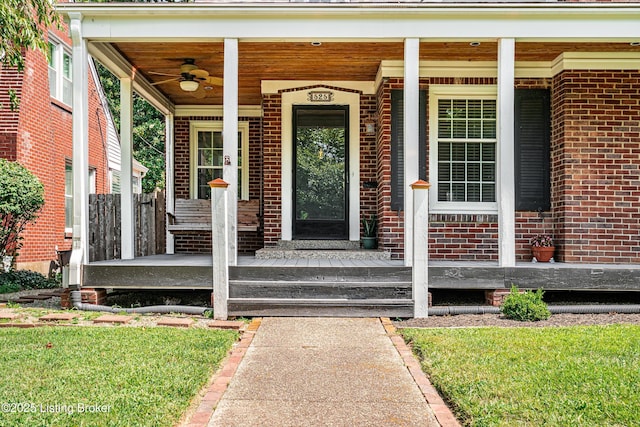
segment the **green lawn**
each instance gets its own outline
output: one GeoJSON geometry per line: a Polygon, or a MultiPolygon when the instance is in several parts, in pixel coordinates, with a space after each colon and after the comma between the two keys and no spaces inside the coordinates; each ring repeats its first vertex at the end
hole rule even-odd
{"type": "Polygon", "coordinates": [[[236,332],[200,329],[143,328],[122,327],[45,327],[29,329],[0,328],[0,426],[174,426],[188,407],[193,397],[206,383],[238,336],[236,332]]]}
{"type": "Polygon", "coordinates": [[[432,383],[451,404],[457,416],[465,425],[484,426],[640,426],[640,326],[616,325],[600,326],[552,328],[475,328],[453,329],[402,329],[401,333],[412,345],[432,383]]]}

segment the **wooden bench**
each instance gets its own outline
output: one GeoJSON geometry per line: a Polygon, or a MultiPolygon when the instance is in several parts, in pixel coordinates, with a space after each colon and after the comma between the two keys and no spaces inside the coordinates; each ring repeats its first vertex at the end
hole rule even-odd
{"type": "MultiPolygon", "coordinates": [[[[176,199],[174,215],[168,213],[168,220],[167,229],[171,232],[211,230],[211,205],[210,200],[188,199],[176,199]]],[[[259,204],[259,200],[240,200],[238,203],[238,231],[257,231],[260,227],[259,204]]]]}

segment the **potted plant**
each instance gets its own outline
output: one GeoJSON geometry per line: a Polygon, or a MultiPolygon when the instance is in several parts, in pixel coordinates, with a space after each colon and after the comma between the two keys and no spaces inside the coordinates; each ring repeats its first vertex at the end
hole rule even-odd
{"type": "Polygon", "coordinates": [[[364,233],[362,239],[362,244],[364,249],[377,249],[377,218],[375,215],[371,215],[369,219],[364,218],[362,219],[363,229],[364,233]]]}
{"type": "Polygon", "coordinates": [[[530,242],[531,247],[533,256],[538,262],[549,262],[554,255],[555,247],[553,242],[553,238],[547,234],[540,234],[533,237],[530,242]]]}

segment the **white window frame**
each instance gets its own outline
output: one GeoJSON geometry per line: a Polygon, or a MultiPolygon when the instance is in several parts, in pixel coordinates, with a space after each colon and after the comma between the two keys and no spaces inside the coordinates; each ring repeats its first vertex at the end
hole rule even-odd
{"type": "MultiPolygon", "coordinates": [[[[493,85],[430,85],[429,90],[429,99],[428,103],[429,113],[429,178],[433,188],[430,192],[430,211],[434,213],[444,213],[448,214],[463,213],[467,214],[480,213],[498,213],[497,199],[501,196],[497,193],[499,186],[497,182],[499,178],[498,169],[498,160],[496,159],[496,202],[446,202],[438,200],[438,100],[443,99],[463,99],[467,100],[486,99],[497,100],[497,86],[493,85]]],[[[499,140],[496,138],[496,157],[499,149],[499,140]]]]}
{"type": "Polygon", "coordinates": [[[49,37],[49,43],[52,47],[50,60],[51,62],[48,66],[49,71],[53,71],[55,76],[55,82],[50,82],[50,96],[64,104],[71,106],[72,102],[72,91],[69,91],[69,98],[65,100],[64,91],[65,82],[70,89],[72,86],[72,67],[73,59],[71,49],[70,47],[63,43],[54,36],[50,34],[49,37]],[[64,75],[64,59],[65,55],[69,57],[71,62],[69,68],[69,75],[68,77],[64,75]]]}
{"type": "MultiPolygon", "coordinates": [[[[219,132],[223,132],[223,121],[192,121],[190,124],[190,196],[193,200],[198,198],[198,177],[197,170],[198,132],[202,131],[219,132]]],[[[240,151],[242,159],[242,163],[238,170],[238,174],[241,178],[241,200],[249,200],[249,122],[242,121],[238,123],[238,131],[241,136],[241,147],[240,151]]]]}
{"type": "MultiPolygon", "coordinates": [[[[65,163],[65,185],[64,189],[65,221],[65,234],[73,233],[73,205],[74,201],[73,178],[73,170],[72,161],[68,160],[65,163]],[[69,203],[71,217],[67,217],[67,203],[69,203]],[[67,186],[67,174],[70,174],[71,181],[69,186],[67,186]],[[70,220],[70,227],[66,226],[70,220]]],[[[97,169],[90,166],[88,170],[89,186],[89,194],[96,194],[96,177],[97,169]]]]}

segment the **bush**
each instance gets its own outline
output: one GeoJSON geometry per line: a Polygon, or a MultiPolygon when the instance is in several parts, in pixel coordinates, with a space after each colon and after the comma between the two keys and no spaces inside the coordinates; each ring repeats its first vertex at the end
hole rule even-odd
{"type": "Polygon", "coordinates": [[[59,285],[55,280],[51,280],[39,273],[27,270],[16,270],[5,273],[0,273],[0,293],[16,292],[17,291],[29,289],[49,289],[58,287],[59,285]]]}
{"type": "Polygon", "coordinates": [[[22,240],[21,233],[29,223],[35,222],[38,214],[44,203],[44,187],[35,175],[18,163],[0,159],[0,256],[10,256],[15,257],[21,246],[22,240]]]}
{"type": "Polygon", "coordinates": [[[548,319],[551,315],[546,303],[542,300],[543,294],[542,288],[534,292],[528,290],[523,293],[519,292],[518,287],[512,286],[510,294],[506,297],[500,309],[503,314],[506,318],[521,321],[536,321],[548,319]]]}

